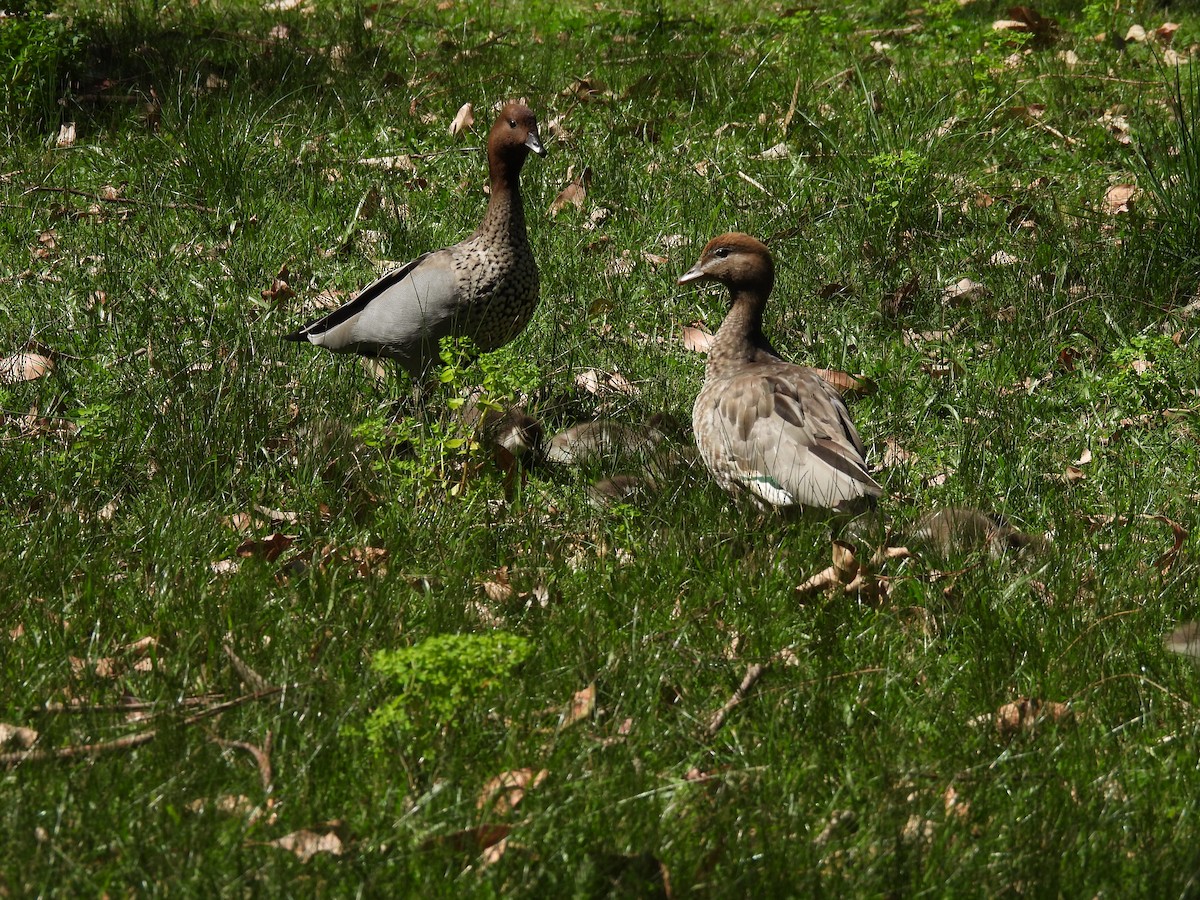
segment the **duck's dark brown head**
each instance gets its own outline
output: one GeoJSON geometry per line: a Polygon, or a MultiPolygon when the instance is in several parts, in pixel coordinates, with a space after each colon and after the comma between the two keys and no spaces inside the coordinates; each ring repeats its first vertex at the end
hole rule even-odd
{"type": "Polygon", "coordinates": [[[546,153],[541,141],[534,113],[522,103],[510,102],[503,107],[489,133],[488,144],[488,157],[493,169],[502,168],[518,173],[530,151],[544,157],[546,153]]]}

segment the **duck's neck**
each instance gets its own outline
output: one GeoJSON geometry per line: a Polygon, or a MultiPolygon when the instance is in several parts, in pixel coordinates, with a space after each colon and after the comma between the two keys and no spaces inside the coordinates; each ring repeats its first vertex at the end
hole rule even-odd
{"type": "Polygon", "coordinates": [[[763,311],[767,294],[759,289],[731,289],[732,305],[722,324],[715,335],[713,345],[709,353],[706,368],[709,375],[720,375],[728,368],[737,364],[760,359],[765,354],[776,356],[774,349],[762,332],[763,311]]]}
{"type": "Polygon", "coordinates": [[[519,179],[521,164],[495,158],[490,160],[490,197],[484,218],[475,235],[486,233],[505,235],[512,240],[522,242],[526,240],[526,225],[519,179]]]}

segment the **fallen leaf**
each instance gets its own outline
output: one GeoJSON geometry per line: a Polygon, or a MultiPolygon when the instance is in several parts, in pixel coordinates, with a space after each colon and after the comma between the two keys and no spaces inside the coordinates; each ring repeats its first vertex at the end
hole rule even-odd
{"type": "Polygon", "coordinates": [[[899,318],[905,315],[911,310],[912,302],[920,289],[920,278],[919,274],[914,274],[889,296],[885,298],[881,304],[881,308],[884,315],[890,318],[899,318]]]}
{"type": "Polygon", "coordinates": [[[74,145],[77,137],[76,124],[72,122],[62,124],[58,135],[56,139],[56,146],[60,148],[66,148],[74,145]]]}
{"type": "Polygon", "coordinates": [[[703,353],[708,353],[715,336],[710,332],[700,327],[688,325],[681,328],[681,338],[684,348],[689,351],[703,353]]]}
{"type": "Polygon", "coordinates": [[[822,368],[812,370],[823,380],[834,387],[841,396],[869,396],[877,391],[877,386],[872,380],[862,376],[856,376],[842,371],[822,368]]]}
{"type": "Polygon", "coordinates": [[[268,562],[273,562],[296,541],[295,537],[276,532],[261,541],[248,539],[238,546],[235,553],[242,558],[260,558],[268,562]]]}
{"type": "Polygon", "coordinates": [[[10,385],[35,380],[44,376],[54,370],[54,363],[49,357],[35,353],[19,353],[0,359],[0,384],[10,385]]]}
{"type": "Polygon", "coordinates": [[[609,393],[618,393],[630,396],[637,396],[641,393],[637,386],[628,381],[620,372],[607,373],[597,369],[589,368],[578,372],[573,379],[576,387],[593,395],[601,395],[609,393]]]}
{"type": "Polygon", "coordinates": [[[345,845],[335,830],[320,832],[306,830],[299,830],[267,843],[272,846],[291,852],[303,863],[320,853],[327,853],[338,857],[345,853],[345,845]]]}
{"type": "Polygon", "coordinates": [[[31,748],[38,739],[38,731],[26,727],[11,725],[0,722],[0,746],[8,749],[23,750],[31,748]]]}
{"type": "Polygon", "coordinates": [[[560,729],[567,728],[591,717],[595,707],[596,683],[592,682],[587,687],[576,692],[573,696],[570,707],[564,711],[559,725],[560,729]]]}
{"type": "Polygon", "coordinates": [[[396,155],[356,159],[356,164],[380,168],[386,170],[398,170],[416,172],[416,166],[409,154],[396,155]]]}
{"type": "Polygon", "coordinates": [[[953,284],[944,288],[942,294],[943,301],[953,305],[958,305],[975,302],[983,299],[990,295],[990,291],[986,286],[965,276],[953,284]]]}
{"type": "Polygon", "coordinates": [[[1052,723],[1067,722],[1074,718],[1070,708],[1066,703],[1023,697],[1003,705],[995,713],[977,717],[971,721],[973,725],[992,723],[1001,736],[1011,737],[1018,733],[1033,731],[1038,724],[1048,721],[1052,723]]]}
{"type": "Polygon", "coordinates": [[[1156,41],[1164,46],[1168,46],[1172,43],[1175,33],[1180,26],[1176,23],[1170,22],[1166,22],[1151,33],[1156,41]]]}
{"type": "Polygon", "coordinates": [[[1168,651],[1190,658],[1194,664],[1200,665],[1200,622],[1191,621],[1183,624],[1163,637],[1164,646],[1168,651]]]}
{"type": "Polygon", "coordinates": [[[537,787],[548,775],[548,770],[542,769],[536,771],[530,767],[505,772],[489,780],[481,790],[475,806],[482,811],[490,805],[490,811],[499,816],[504,816],[520,803],[526,791],[537,787]]]}
{"type": "Polygon", "coordinates": [[[548,213],[551,217],[555,217],[568,206],[572,206],[578,209],[582,209],[584,205],[586,196],[586,188],[582,178],[573,180],[557,195],[548,208],[548,213]]]}
{"type": "Polygon", "coordinates": [[[1139,189],[1133,184],[1119,184],[1109,187],[1106,192],[1102,206],[1104,212],[1111,215],[1127,214],[1136,202],[1140,193],[1139,189]]]}
{"type": "Polygon", "coordinates": [[[449,134],[452,136],[457,136],[467,131],[474,124],[475,120],[472,103],[468,102],[463,104],[459,109],[449,127],[449,134]]]}
{"type": "Polygon", "coordinates": [[[1124,41],[1139,43],[1145,41],[1147,35],[1145,29],[1140,25],[1135,23],[1129,27],[1124,37],[1124,41]]]}
{"type": "Polygon", "coordinates": [[[1155,560],[1154,564],[1163,575],[1170,571],[1189,535],[1187,529],[1173,520],[1163,515],[1143,513],[1132,517],[1108,515],[1092,515],[1082,517],[1090,526],[1093,532],[1101,527],[1111,525],[1128,525],[1137,520],[1155,521],[1167,525],[1172,531],[1173,545],[1155,560]]]}
{"type": "Polygon", "coordinates": [[[781,142],[752,157],[761,160],[780,160],[790,158],[790,150],[786,143],[781,142]]]}

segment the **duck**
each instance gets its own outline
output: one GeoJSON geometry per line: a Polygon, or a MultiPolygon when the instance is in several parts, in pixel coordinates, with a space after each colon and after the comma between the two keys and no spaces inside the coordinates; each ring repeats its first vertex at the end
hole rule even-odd
{"type": "Polygon", "coordinates": [[[539,271],[528,240],[519,173],[530,153],[546,156],[534,113],[521,102],[505,103],[490,130],[487,143],[490,194],[485,215],[476,230],[458,244],[421,255],[370,283],[350,302],[283,338],[288,341],[310,343],[331,351],[392,360],[416,378],[424,377],[439,360],[439,343],[443,337],[469,338],[479,353],[498,349],[520,335],[532,317],[539,303],[539,271]]]}
{"type": "Polygon", "coordinates": [[[718,485],[731,495],[748,497],[758,508],[857,514],[872,508],[884,490],[869,474],[863,442],[838,391],[811,368],[784,361],[763,332],[763,314],[775,280],[774,262],[767,246],[745,233],[730,232],[709,240],[695,265],[678,279],[679,285],[713,280],[728,288],[729,311],[709,347],[703,385],[694,403],[692,422],[698,453],[718,485]]]}

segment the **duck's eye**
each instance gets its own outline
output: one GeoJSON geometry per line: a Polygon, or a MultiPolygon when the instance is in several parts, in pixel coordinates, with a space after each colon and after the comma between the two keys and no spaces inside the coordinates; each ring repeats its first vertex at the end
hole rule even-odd
{"type": "Polygon", "coordinates": [[[719,258],[726,258],[729,254],[729,249],[724,247],[720,247],[714,251],[714,255],[719,258]]]}
{"type": "Polygon", "coordinates": [[[511,128],[516,128],[517,124],[515,120],[511,119],[510,119],[508,123],[509,124],[511,128]]]}

